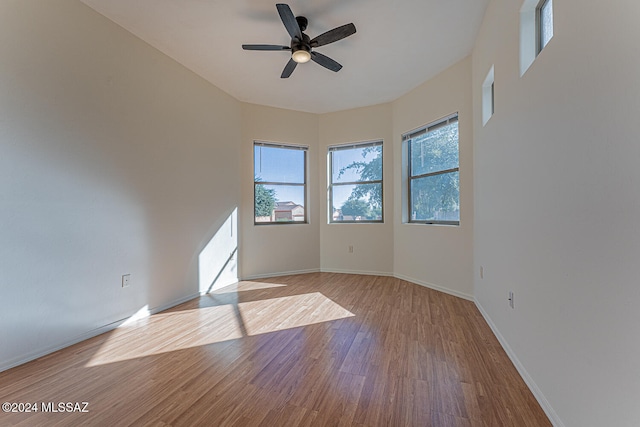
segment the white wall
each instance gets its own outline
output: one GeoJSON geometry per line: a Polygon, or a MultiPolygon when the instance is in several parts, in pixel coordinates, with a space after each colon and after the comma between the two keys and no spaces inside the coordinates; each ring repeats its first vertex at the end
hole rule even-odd
{"type": "Polygon", "coordinates": [[[241,226],[240,265],[241,277],[245,279],[263,276],[312,271],[320,271],[320,249],[319,224],[326,219],[319,214],[318,201],[318,157],[318,116],[313,114],[243,103],[242,110],[242,120],[241,169],[234,175],[242,181],[242,212],[240,216],[241,226]],[[308,155],[308,224],[282,224],[254,225],[253,199],[254,195],[253,184],[254,173],[253,154],[253,142],[262,141],[304,145],[309,146],[308,155]]]}
{"type": "Polygon", "coordinates": [[[241,104],[77,1],[3,0],[0,4],[0,296],[0,370],[87,336],[146,307],[152,310],[198,294],[198,255],[240,202],[238,180],[241,104]],[[131,287],[121,289],[121,274],[131,273],[131,287]]]}
{"type": "Polygon", "coordinates": [[[471,80],[471,58],[468,57],[392,103],[394,148],[394,198],[395,220],[394,237],[395,241],[394,270],[396,276],[469,299],[473,298],[473,184],[473,126],[471,80]],[[401,160],[403,151],[401,135],[455,112],[459,113],[460,192],[461,217],[459,226],[446,226],[403,223],[401,210],[404,203],[401,192],[406,191],[406,180],[402,176],[401,160]]]}
{"type": "Polygon", "coordinates": [[[321,267],[323,271],[392,275],[393,271],[393,224],[394,220],[393,199],[394,142],[391,123],[391,103],[321,115],[320,120],[319,154],[318,156],[319,182],[322,187],[318,198],[321,220],[320,231],[321,253],[321,267]],[[328,196],[328,146],[339,144],[383,140],[383,183],[384,223],[358,224],[328,224],[329,207],[328,196]],[[349,254],[348,247],[353,245],[353,252],[349,254]]]}
{"type": "Polygon", "coordinates": [[[519,71],[519,11],[522,1],[494,0],[489,4],[473,55],[475,182],[475,271],[484,266],[484,280],[475,275],[475,296],[541,399],[548,401],[547,409],[557,426],[637,426],[640,421],[640,309],[638,262],[640,254],[640,147],[637,124],[640,113],[640,56],[638,52],[640,4],[632,1],[590,2],[567,0],[554,2],[554,36],[522,78],[519,71]],[[482,82],[491,65],[495,64],[495,115],[482,128],[480,95],[482,82]],[[508,309],[507,291],[515,291],[515,310],[508,309]]]}

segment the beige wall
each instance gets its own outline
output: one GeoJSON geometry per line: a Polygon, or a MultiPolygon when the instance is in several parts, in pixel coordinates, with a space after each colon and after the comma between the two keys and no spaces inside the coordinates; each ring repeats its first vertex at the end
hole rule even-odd
{"type": "Polygon", "coordinates": [[[471,70],[471,57],[451,67],[432,79],[393,102],[394,171],[393,204],[395,210],[394,235],[395,244],[394,259],[394,271],[397,276],[466,298],[473,298],[473,156],[471,70]],[[406,177],[402,176],[402,160],[403,149],[401,135],[455,112],[459,113],[460,198],[461,214],[460,226],[445,226],[402,223],[403,192],[406,188],[406,177]]]}
{"type": "Polygon", "coordinates": [[[0,370],[91,335],[143,308],[153,310],[199,294],[199,255],[240,202],[240,187],[235,177],[239,168],[241,112],[240,103],[77,1],[4,0],[0,6],[0,202],[0,370]],[[130,288],[121,288],[121,274],[131,274],[130,288]]]}
{"type": "Polygon", "coordinates": [[[393,171],[394,167],[393,138],[391,131],[391,104],[381,105],[321,115],[320,122],[319,154],[318,159],[319,181],[323,185],[318,200],[322,219],[320,227],[321,255],[321,267],[323,271],[375,273],[388,275],[393,273],[393,224],[394,220],[393,203],[393,171]],[[383,140],[383,194],[384,224],[328,224],[329,207],[328,200],[328,147],[332,145],[376,140],[383,140]],[[353,245],[353,253],[349,253],[348,247],[353,245]]]}
{"type": "Polygon", "coordinates": [[[242,211],[240,217],[240,269],[242,278],[248,278],[297,272],[318,271],[320,266],[320,248],[319,223],[325,219],[320,214],[318,203],[319,184],[317,180],[318,172],[318,123],[318,115],[244,103],[242,107],[242,122],[241,167],[234,177],[238,177],[242,183],[242,211]],[[253,152],[253,144],[255,140],[261,141],[305,145],[309,147],[308,156],[308,224],[288,224],[254,225],[253,198],[253,179],[254,175],[253,152]]]}
{"type": "Polygon", "coordinates": [[[464,296],[470,295],[471,169],[470,161],[469,60],[465,60],[393,103],[319,115],[240,103],[77,1],[8,0],[0,3],[0,124],[0,200],[0,248],[1,324],[10,326],[0,329],[0,370],[107,329],[140,310],[155,311],[236,279],[321,270],[395,275],[464,296]],[[400,134],[454,111],[461,111],[462,224],[459,228],[400,224],[401,158],[400,134]],[[327,224],[327,149],[328,145],[382,139],[384,141],[384,224],[327,224]],[[254,226],[253,221],[253,140],[309,145],[308,194],[309,224],[254,226]],[[131,274],[131,287],[121,288],[121,274],[131,274]]]}
{"type": "Polygon", "coordinates": [[[326,270],[388,273],[466,297],[473,296],[556,426],[633,426],[640,419],[637,327],[640,318],[636,263],[640,247],[640,195],[640,150],[635,123],[640,111],[640,61],[637,52],[639,3],[623,0],[585,4],[576,0],[554,2],[555,36],[522,78],[519,69],[519,2],[491,0],[471,59],[467,58],[392,103],[320,116],[240,103],[77,1],[5,0],[0,3],[0,267],[0,370],[104,330],[141,309],[158,309],[198,294],[217,280],[216,265],[225,267],[224,280],[290,272],[326,270]],[[402,224],[402,146],[399,135],[456,111],[460,116],[461,220],[459,227],[402,224]],[[330,144],[380,138],[385,142],[385,223],[381,225],[326,225],[326,147],[330,144]],[[252,147],[253,139],[309,144],[310,225],[253,226],[252,147]],[[491,65],[495,66],[496,113],[484,127],[481,121],[481,85],[491,65]],[[131,287],[122,289],[120,275],[131,273],[131,287]],[[507,292],[515,291],[516,309],[508,309],[507,292]],[[353,244],[354,254],[344,253],[353,244]]]}

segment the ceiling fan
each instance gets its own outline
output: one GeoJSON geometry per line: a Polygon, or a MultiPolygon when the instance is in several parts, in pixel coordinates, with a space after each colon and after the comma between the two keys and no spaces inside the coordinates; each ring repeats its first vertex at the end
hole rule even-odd
{"type": "Polygon", "coordinates": [[[243,44],[242,48],[246,50],[277,51],[292,51],[291,56],[282,73],[280,78],[287,78],[292,74],[298,63],[305,63],[311,60],[328,69],[335,72],[339,71],[343,67],[338,62],[320,53],[313,51],[312,49],[338,41],[355,33],[356,29],[353,23],[346,24],[328,31],[312,39],[304,33],[308,24],[308,20],[303,16],[295,17],[290,8],[287,4],[276,4],[276,8],[285,27],[291,38],[290,46],[259,44],[243,44]]]}

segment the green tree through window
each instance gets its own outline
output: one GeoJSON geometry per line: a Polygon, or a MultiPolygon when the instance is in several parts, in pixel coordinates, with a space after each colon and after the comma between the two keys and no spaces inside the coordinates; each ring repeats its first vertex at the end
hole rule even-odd
{"type": "MultiPolygon", "coordinates": [[[[270,217],[275,207],[276,197],[276,189],[270,189],[261,184],[255,184],[255,217],[270,217]]],[[[263,180],[259,177],[255,177],[255,181],[259,182],[263,180]]]]}
{"type": "Polygon", "coordinates": [[[306,207],[307,197],[307,147],[305,146],[254,141],[254,224],[258,225],[271,224],[284,224],[307,223],[307,211],[306,207]]]}
{"type": "Polygon", "coordinates": [[[409,175],[409,222],[459,224],[459,146],[458,123],[457,114],[403,137],[407,141],[409,175]]]}
{"type": "Polygon", "coordinates": [[[331,175],[330,176],[331,222],[382,222],[383,218],[382,141],[371,142],[329,147],[331,175]]]}
{"type": "Polygon", "coordinates": [[[354,218],[366,218],[370,215],[371,211],[370,204],[364,200],[355,198],[351,198],[344,202],[341,208],[342,214],[354,218]]]}
{"type": "MultiPolygon", "coordinates": [[[[374,147],[368,147],[362,150],[362,154],[363,160],[356,161],[344,167],[340,170],[339,175],[342,175],[350,170],[359,175],[362,181],[376,181],[381,179],[382,163],[382,146],[376,146],[374,147]],[[373,157],[367,161],[366,159],[371,153],[373,157]]],[[[373,186],[369,184],[363,183],[361,184],[356,184],[351,193],[349,199],[366,199],[371,210],[382,209],[382,186],[373,186]]]]}

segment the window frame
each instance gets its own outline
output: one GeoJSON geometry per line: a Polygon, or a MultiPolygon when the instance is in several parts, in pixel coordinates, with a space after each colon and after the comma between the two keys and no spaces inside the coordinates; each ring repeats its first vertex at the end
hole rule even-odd
{"type": "Polygon", "coordinates": [[[332,145],[328,147],[328,220],[329,224],[359,224],[384,223],[384,141],[382,140],[367,141],[363,142],[332,145]],[[341,220],[337,221],[333,219],[333,191],[335,186],[359,185],[360,184],[379,184],[381,196],[381,219],[369,220],[341,220]],[[370,147],[381,146],[381,180],[361,181],[333,183],[333,179],[334,171],[333,152],[370,147]]]}
{"type": "Polygon", "coordinates": [[[542,11],[545,6],[550,3],[552,20],[551,18],[551,28],[553,33],[553,0],[540,0],[536,7],[535,12],[536,43],[536,56],[540,54],[540,53],[549,42],[553,36],[553,34],[546,44],[543,43],[543,16],[542,11]]]}
{"type": "MultiPolygon", "coordinates": [[[[407,161],[406,165],[407,191],[406,207],[407,211],[406,219],[406,223],[411,224],[442,225],[460,226],[460,217],[457,221],[445,220],[417,220],[412,218],[412,190],[411,188],[413,180],[457,172],[459,177],[460,165],[460,160],[459,156],[460,150],[459,132],[458,135],[458,166],[454,168],[445,169],[438,171],[434,171],[412,176],[411,140],[417,137],[438,129],[454,122],[458,124],[458,132],[459,130],[459,113],[455,112],[421,127],[406,133],[402,135],[402,140],[406,145],[407,161]]],[[[458,195],[458,205],[460,205],[460,195],[458,195]]]]}
{"type": "Polygon", "coordinates": [[[490,119],[495,113],[495,89],[494,85],[495,81],[494,74],[495,76],[494,65],[491,66],[489,70],[482,85],[482,122],[484,127],[488,123],[490,119]]]}
{"type": "MultiPolygon", "coordinates": [[[[519,50],[520,78],[524,75],[546,46],[542,46],[541,39],[542,34],[541,27],[540,12],[545,6],[548,0],[524,0],[520,9],[519,50]]],[[[551,30],[552,34],[549,42],[553,39],[554,23],[553,15],[554,13],[553,1],[551,4],[551,13],[552,17],[551,24],[551,30]]]]}
{"type": "Polygon", "coordinates": [[[309,224],[308,205],[308,153],[309,147],[305,145],[259,141],[255,140],[253,144],[253,160],[254,182],[253,188],[254,224],[258,226],[269,225],[309,224]],[[260,222],[256,221],[255,209],[256,207],[255,203],[256,189],[257,185],[283,186],[298,187],[303,187],[304,221],[276,221],[260,222]],[[256,181],[255,169],[256,165],[255,149],[257,146],[262,147],[274,148],[281,149],[298,150],[303,152],[304,172],[304,183],[297,183],[274,181],[256,181]]]}
{"type": "Polygon", "coordinates": [[[491,82],[490,91],[490,97],[491,101],[490,116],[493,116],[495,112],[495,94],[494,85],[495,81],[493,81],[491,82]]]}

